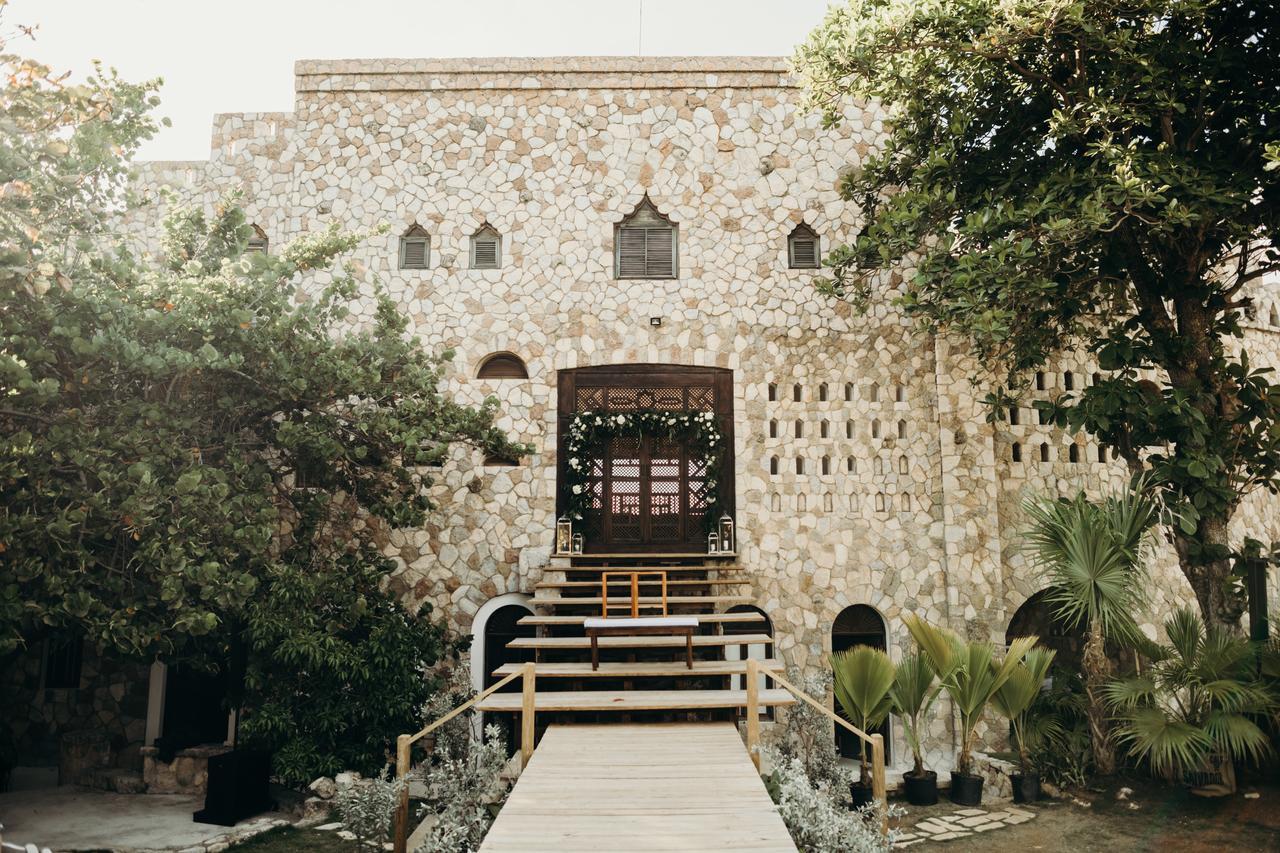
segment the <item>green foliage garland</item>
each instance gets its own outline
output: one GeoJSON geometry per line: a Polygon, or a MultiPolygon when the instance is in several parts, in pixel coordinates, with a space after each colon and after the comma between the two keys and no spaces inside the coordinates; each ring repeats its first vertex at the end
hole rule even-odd
{"type": "Polygon", "coordinates": [[[642,410],[628,413],[609,414],[589,411],[577,413],[571,422],[564,448],[567,462],[566,468],[567,512],[572,519],[582,520],[592,513],[590,483],[590,459],[600,456],[611,440],[621,437],[648,437],[682,443],[694,454],[701,457],[706,465],[707,510],[704,521],[708,527],[716,522],[723,508],[719,493],[724,439],[713,412],[678,412],[655,410],[642,410]]]}

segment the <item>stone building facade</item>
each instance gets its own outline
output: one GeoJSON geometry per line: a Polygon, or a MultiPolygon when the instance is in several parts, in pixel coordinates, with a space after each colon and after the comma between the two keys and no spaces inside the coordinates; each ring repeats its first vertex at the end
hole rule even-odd
{"type": "MultiPolygon", "coordinates": [[[[858,604],[875,609],[895,657],[908,642],[901,617],[911,612],[966,634],[1003,642],[1015,614],[1040,588],[1020,549],[1021,503],[1028,495],[1100,488],[1123,481],[1124,469],[1087,440],[1038,423],[1030,402],[1093,382],[1096,368],[1087,355],[1065,357],[1023,404],[1016,423],[987,423],[980,369],[956,342],[920,336],[893,303],[910,268],[886,275],[865,314],[816,293],[813,269],[793,269],[787,240],[802,222],[827,250],[855,233],[860,210],[839,197],[837,182],[883,138],[883,112],[851,105],[843,126],[830,132],[804,110],[784,62],[770,58],[553,58],[541,59],[306,61],[296,64],[296,108],[288,113],[218,115],[208,161],[146,163],[138,176],[141,188],[174,187],[182,198],[207,205],[237,187],[268,251],[335,221],[348,230],[390,229],[365,241],[355,257],[390,292],[430,348],[456,350],[449,390],[469,402],[494,394],[502,403],[501,427],[537,450],[517,465],[486,465],[477,453],[459,451],[439,473],[435,490],[440,508],[425,529],[395,531],[386,548],[402,564],[393,584],[411,604],[429,601],[460,631],[483,639],[483,624],[497,607],[527,598],[550,560],[557,509],[558,378],[564,371],[603,365],[703,366],[732,371],[733,495],[741,562],[749,570],[755,603],[770,618],[779,656],[800,669],[820,664],[840,615],[858,604]],[[675,278],[621,278],[615,274],[615,229],[646,202],[677,227],[675,278]],[[478,378],[486,359],[502,352],[519,357],[528,378],[478,378]],[[483,230],[500,241],[496,268],[477,268],[470,241],[483,230]],[[428,241],[421,269],[402,269],[401,238],[420,234],[428,241]]],[[[1149,627],[1192,594],[1163,542],[1154,559],[1149,627]]],[[[1255,362],[1280,363],[1280,323],[1273,286],[1264,289],[1247,344],[1255,362]]],[[[1238,517],[1238,534],[1280,540],[1280,515],[1274,502],[1255,495],[1238,517]]],[[[155,242],[159,204],[132,219],[140,240],[155,242]]]]}

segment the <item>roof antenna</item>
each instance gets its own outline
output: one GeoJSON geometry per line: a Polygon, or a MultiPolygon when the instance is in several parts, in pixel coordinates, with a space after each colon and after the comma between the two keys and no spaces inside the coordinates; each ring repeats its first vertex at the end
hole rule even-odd
{"type": "Polygon", "coordinates": [[[639,13],[638,20],[637,43],[637,55],[642,55],[643,21],[643,4],[644,0],[638,0],[639,13]]]}

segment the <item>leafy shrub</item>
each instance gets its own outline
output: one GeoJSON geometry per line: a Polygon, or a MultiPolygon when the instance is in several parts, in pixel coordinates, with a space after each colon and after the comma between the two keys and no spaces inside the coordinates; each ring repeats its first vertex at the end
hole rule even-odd
{"type": "Polygon", "coordinates": [[[380,776],[361,780],[354,784],[340,787],[333,801],[344,829],[356,835],[356,849],[361,850],[370,845],[379,846],[389,840],[394,814],[408,780],[391,778],[388,767],[380,776]]]}
{"type": "MultiPolygon", "coordinates": [[[[846,795],[850,774],[841,765],[833,734],[833,724],[824,714],[806,703],[799,702],[786,709],[783,724],[773,727],[768,734],[770,750],[783,758],[796,760],[807,777],[819,785],[831,790],[833,796],[842,797],[846,795]]],[[[833,674],[824,670],[803,673],[789,669],[786,677],[808,694],[818,698],[825,698],[832,690],[833,674]]]]}
{"type": "Polygon", "coordinates": [[[502,773],[508,761],[506,744],[498,727],[491,725],[486,728],[482,742],[473,736],[458,754],[439,756],[420,771],[433,805],[427,810],[435,813],[437,820],[418,853],[467,853],[477,850],[506,798],[508,790],[502,773]]]}
{"type": "Polygon", "coordinates": [[[1045,780],[1060,787],[1084,787],[1093,768],[1091,739],[1088,722],[1087,699],[1082,674],[1059,667],[1052,670],[1049,686],[1041,690],[1030,708],[1025,738],[1034,763],[1045,780]]]}
{"type": "Polygon", "coordinates": [[[881,835],[880,828],[883,818],[900,814],[900,810],[895,807],[885,816],[877,803],[852,811],[833,793],[827,784],[813,782],[805,772],[801,761],[795,757],[786,757],[769,748],[767,755],[773,767],[772,781],[779,812],[797,847],[805,853],[889,853],[897,836],[896,829],[881,835]]]}
{"type": "Polygon", "coordinates": [[[414,616],[378,587],[386,572],[385,560],[368,549],[327,561],[289,561],[269,572],[261,595],[250,606],[246,633],[250,641],[246,704],[252,709],[241,729],[247,741],[272,751],[274,772],[289,784],[302,785],[317,777],[353,769],[370,776],[387,763],[396,736],[421,728],[420,708],[437,685],[427,672],[450,647],[442,629],[427,618],[430,608],[414,616]]]}

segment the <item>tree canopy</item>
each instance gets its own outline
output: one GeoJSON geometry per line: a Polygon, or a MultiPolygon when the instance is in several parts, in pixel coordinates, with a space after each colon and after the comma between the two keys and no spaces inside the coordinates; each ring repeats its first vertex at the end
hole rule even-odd
{"type": "Polygon", "coordinates": [[[1273,0],[854,0],[833,9],[794,57],[811,105],[822,110],[829,127],[840,123],[853,98],[888,110],[884,143],[844,178],[843,195],[861,204],[865,221],[849,244],[832,251],[825,291],[865,305],[876,273],[896,266],[913,268],[900,304],[929,331],[962,335],[981,362],[996,366],[990,404],[999,413],[1025,389],[1027,375],[1062,351],[1091,351],[1104,372],[1099,381],[1043,406],[1059,425],[1087,431],[1153,480],[1171,513],[1177,556],[1210,623],[1237,625],[1244,607],[1227,526],[1243,495],[1259,487],[1275,492],[1280,461],[1280,390],[1243,348],[1241,322],[1258,281],[1279,268],[1280,169],[1274,168],[1280,133],[1280,15],[1273,0]]]}
{"type": "Polygon", "coordinates": [[[127,202],[128,159],[155,129],[156,82],[131,85],[104,71],[77,86],[20,56],[3,55],[7,84],[0,101],[0,463],[0,652],[47,631],[76,630],[100,646],[126,655],[170,657],[226,642],[244,632],[249,606],[288,570],[348,575],[361,596],[379,597],[378,583],[349,567],[353,553],[383,579],[390,567],[372,549],[379,527],[420,525],[427,510],[428,467],[458,441],[510,457],[525,453],[494,428],[495,400],[473,409],[455,403],[438,390],[445,357],[429,354],[379,286],[374,320],[356,329],[347,311],[367,276],[343,257],[363,236],[331,229],[299,238],[271,255],[244,252],[252,231],[232,197],[210,212],[178,205],[166,224],[159,257],[136,253],[120,235],[119,215],[127,202]],[[309,271],[332,270],[328,285],[302,287],[309,271]]]}

